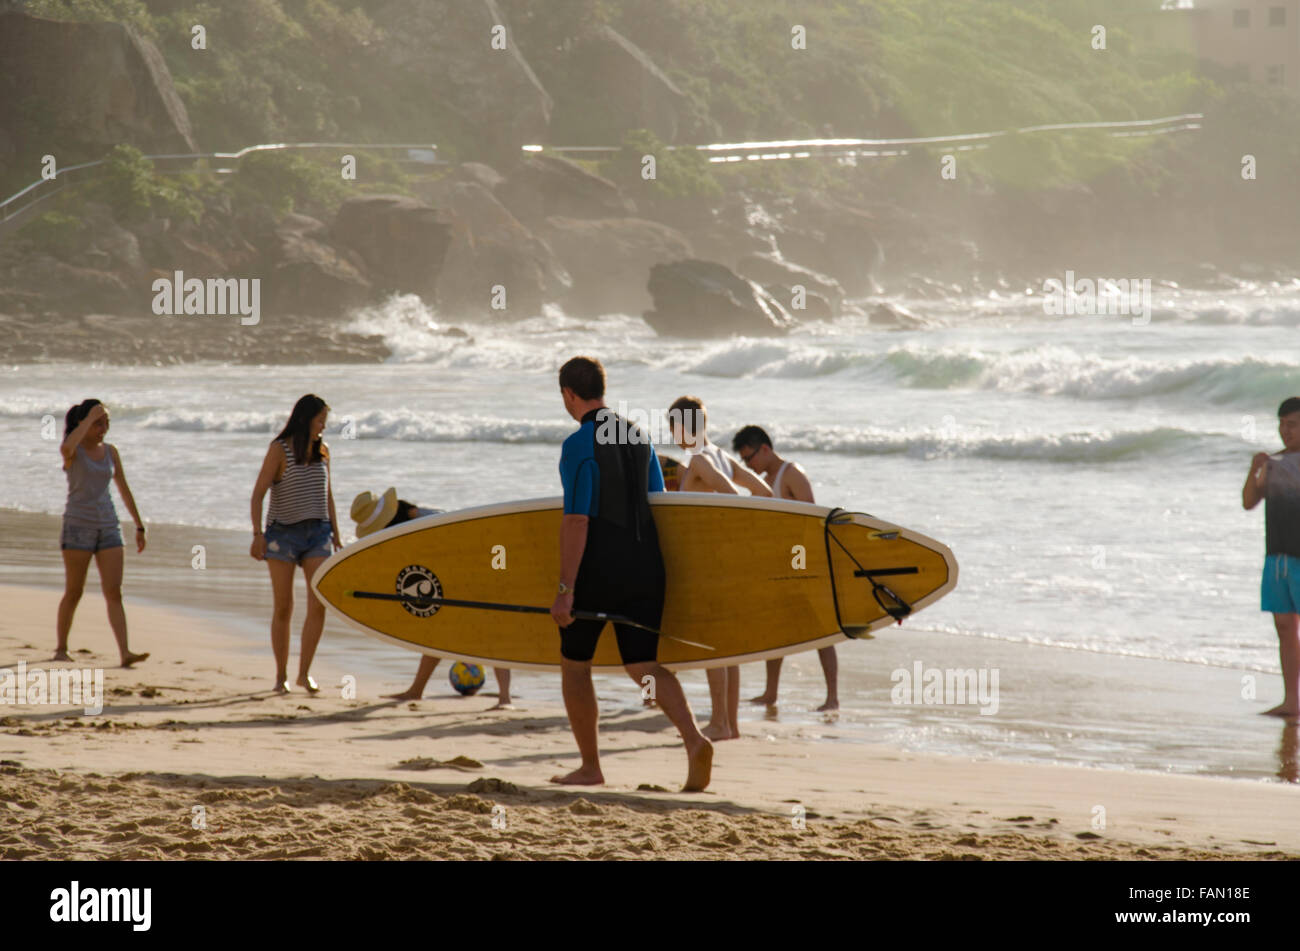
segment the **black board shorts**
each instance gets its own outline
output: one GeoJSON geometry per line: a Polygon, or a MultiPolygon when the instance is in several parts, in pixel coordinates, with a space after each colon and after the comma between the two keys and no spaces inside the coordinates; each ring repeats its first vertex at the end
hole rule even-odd
{"type": "MultiPolygon", "coordinates": [[[[591,534],[575,583],[574,609],[621,615],[640,624],[658,629],[662,619],[665,589],[664,568],[656,537],[652,544],[626,545],[591,545],[591,534]]],[[[607,621],[575,619],[568,627],[560,629],[562,657],[573,661],[590,662],[607,621]]],[[[658,635],[628,625],[614,623],[621,660],[625,665],[657,661],[658,635]]]]}

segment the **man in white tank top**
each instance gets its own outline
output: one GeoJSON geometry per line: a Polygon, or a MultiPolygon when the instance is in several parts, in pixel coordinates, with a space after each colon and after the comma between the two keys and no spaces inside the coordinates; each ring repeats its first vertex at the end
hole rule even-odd
{"type": "MultiPolygon", "coordinates": [[[[812,503],[814,499],[811,484],[801,467],[778,456],[774,451],[769,435],[761,427],[751,425],[741,429],[733,439],[733,448],[747,467],[760,474],[771,487],[773,498],[812,503]]],[[[818,650],[827,688],[827,699],[818,711],[838,710],[838,663],[834,645],[818,650]]],[[[767,684],[764,692],[749,702],[771,705],[776,703],[779,678],[783,658],[767,660],[767,684]]]]}
{"type": "MultiPolygon", "coordinates": [[[[753,495],[766,496],[771,494],[770,488],[707,438],[707,415],[701,400],[692,396],[682,396],[669,407],[669,418],[674,440],[687,454],[687,465],[680,479],[680,491],[709,492],[739,494],[738,486],[748,488],[753,495]]],[[[714,741],[738,738],[739,680],[739,666],[706,669],[712,701],[712,713],[708,724],[700,729],[703,734],[714,741]]]]}

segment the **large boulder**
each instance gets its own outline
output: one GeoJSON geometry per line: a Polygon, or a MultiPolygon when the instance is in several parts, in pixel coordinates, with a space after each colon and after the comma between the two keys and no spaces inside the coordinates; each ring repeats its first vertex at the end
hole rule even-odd
{"type": "MultiPolygon", "coordinates": [[[[803,286],[810,297],[814,295],[829,303],[832,317],[836,313],[843,299],[843,290],[838,281],[825,275],[791,262],[776,254],[767,252],[744,255],[738,263],[737,270],[742,276],[756,281],[776,295],[775,287],[792,288],[798,285],[803,286]]],[[[789,305],[790,297],[780,298],[789,305]]]]}
{"type": "Polygon", "coordinates": [[[439,278],[451,240],[451,224],[437,209],[411,198],[395,195],[371,195],[348,200],[341,205],[330,230],[334,243],[342,248],[352,248],[362,261],[371,282],[379,292],[415,293],[430,303],[437,298],[439,278]]]}
{"type": "Polygon", "coordinates": [[[80,315],[93,312],[108,313],[139,313],[148,311],[151,297],[145,284],[125,279],[117,273],[96,266],[90,267],[74,265],[43,254],[37,254],[23,262],[21,267],[10,272],[6,280],[0,281],[0,309],[15,312],[50,312],[66,315],[80,315]]]}
{"type": "Polygon", "coordinates": [[[365,303],[374,295],[371,283],[347,256],[325,241],[327,230],[322,222],[302,215],[290,214],[275,229],[274,243],[269,256],[269,270],[264,276],[264,297],[268,310],[275,315],[291,314],[318,317],[337,316],[365,303]]]}
{"type": "Polygon", "coordinates": [[[648,286],[655,307],[642,316],[660,336],[715,337],[734,335],[779,335],[785,333],[797,323],[783,306],[756,283],[740,277],[723,265],[695,258],[652,267],[648,286]]]}
{"type": "Polygon", "coordinates": [[[639,314],[654,304],[646,288],[647,276],[654,265],[693,257],[693,252],[689,241],[677,231],[661,223],[633,218],[582,220],[557,216],[548,219],[544,236],[573,280],[572,288],[562,301],[565,311],[572,316],[596,316],[609,313],[639,314]]]}
{"type": "Polygon", "coordinates": [[[460,318],[468,316],[488,316],[526,318],[539,314],[544,304],[558,301],[571,287],[571,279],[548,245],[523,226],[484,186],[475,181],[445,180],[435,195],[439,208],[450,224],[450,238],[436,299],[441,312],[460,318]],[[505,291],[503,300],[495,291],[498,286],[505,291]]]}
{"type": "Polygon", "coordinates": [[[635,215],[635,205],[623,196],[616,185],[604,177],[589,172],[576,163],[550,155],[532,155],[521,160],[507,173],[507,180],[496,190],[496,194],[513,215],[528,226],[540,224],[552,216],[575,218],[621,218],[635,215]]]}
{"type": "MultiPolygon", "coordinates": [[[[111,22],[70,22],[44,19],[17,12],[0,13],[0,137],[0,172],[17,161],[30,161],[44,154],[54,154],[59,167],[97,159],[116,144],[131,143],[147,154],[197,152],[186,111],[173,86],[165,61],[155,46],[124,25],[111,22]]],[[[38,165],[32,164],[32,179],[37,178],[38,165]]]]}

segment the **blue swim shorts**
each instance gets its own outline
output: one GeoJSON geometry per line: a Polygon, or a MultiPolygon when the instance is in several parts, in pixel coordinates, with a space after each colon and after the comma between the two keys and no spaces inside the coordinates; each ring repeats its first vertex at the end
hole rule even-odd
{"type": "Polygon", "coordinates": [[[1271,554],[1266,557],[1261,588],[1261,609],[1266,612],[1285,614],[1300,613],[1300,557],[1284,554],[1271,554]]]}
{"type": "Polygon", "coordinates": [[[298,564],[309,558],[328,558],[332,553],[331,541],[332,527],[329,519],[309,519],[288,524],[273,521],[265,530],[267,558],[298,564]]]}
{"type": "Polygon", "coordinates": [[[105,528],[88,527],[69,523],[65,518],[62,526],[61,549],[68,550],[80,550],[94,552],[120,547],[124,544],[119,525],[105,528]]]}

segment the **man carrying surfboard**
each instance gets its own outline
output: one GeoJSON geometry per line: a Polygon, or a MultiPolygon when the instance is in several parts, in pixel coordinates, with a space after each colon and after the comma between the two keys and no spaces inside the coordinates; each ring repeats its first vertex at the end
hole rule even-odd
{"type": "MultiPolygon", "coordinates": [[[[747,467],[761,475],[771,488],[772,496],[779,499],[812,503],[814,499],[810,481],[798,464],[786,461],[775,453],[770,437],[761,427],[750,425],[739,430],[733,439],[733,448],[747,467]]],[[[818,653],[827,687],[827,700],[818,710],[824,712],[838,709],[838,662],[834,645],[819,649],[818,653]]],[[[750,699],[751,703],[775,704],[783,657],[767,660],[767,683],[764,693],[750,699]]]]}
{"type": "Polygon", "coordinates": [[[597,730],[598,710],[591,674],[591,661],[606,620],[574,619],[574,610],[593,610],[620,615],[635,624],[614,623],[620,655],[628,674],[640,686],[652,682],[657,702],[682,735],[688,758],[688,775],[683,791],[703,790],[710,781],[713,751],[711,743],[698,729],[677,677],[658,663],[658,631],[664,607],[665,571],[647,493],[664,491],[661,469],[649,438],[632,424],[620,419],[605,406],[605,371],[597,359],[575,356],[560,368],[559,384],[565,409],[581,426],[563,444],[560,466],[564,502],[560,541],[561,565],[558,592],[550,611],[561,632],[562,694],[583,764],[575,771],[551,780],[561,784],[599,785],[605,781],[599,763],[597,730]]]}
{"type": "Polygon", "coordinates": [[[1249,511],[1265,500],[1266,556],[1261,589],[1261,609],[1273,615],[1277,635],[1284,683],[1284,701],[1264,713],[1293,719],[1300,715],[1300,397],[1290,397],[1279,406],[1279,433],[1284,445],[1284,451],[1273,455],[1262,452],[1255,454],[1243,491],[1243,507],[1249,511]]]}

